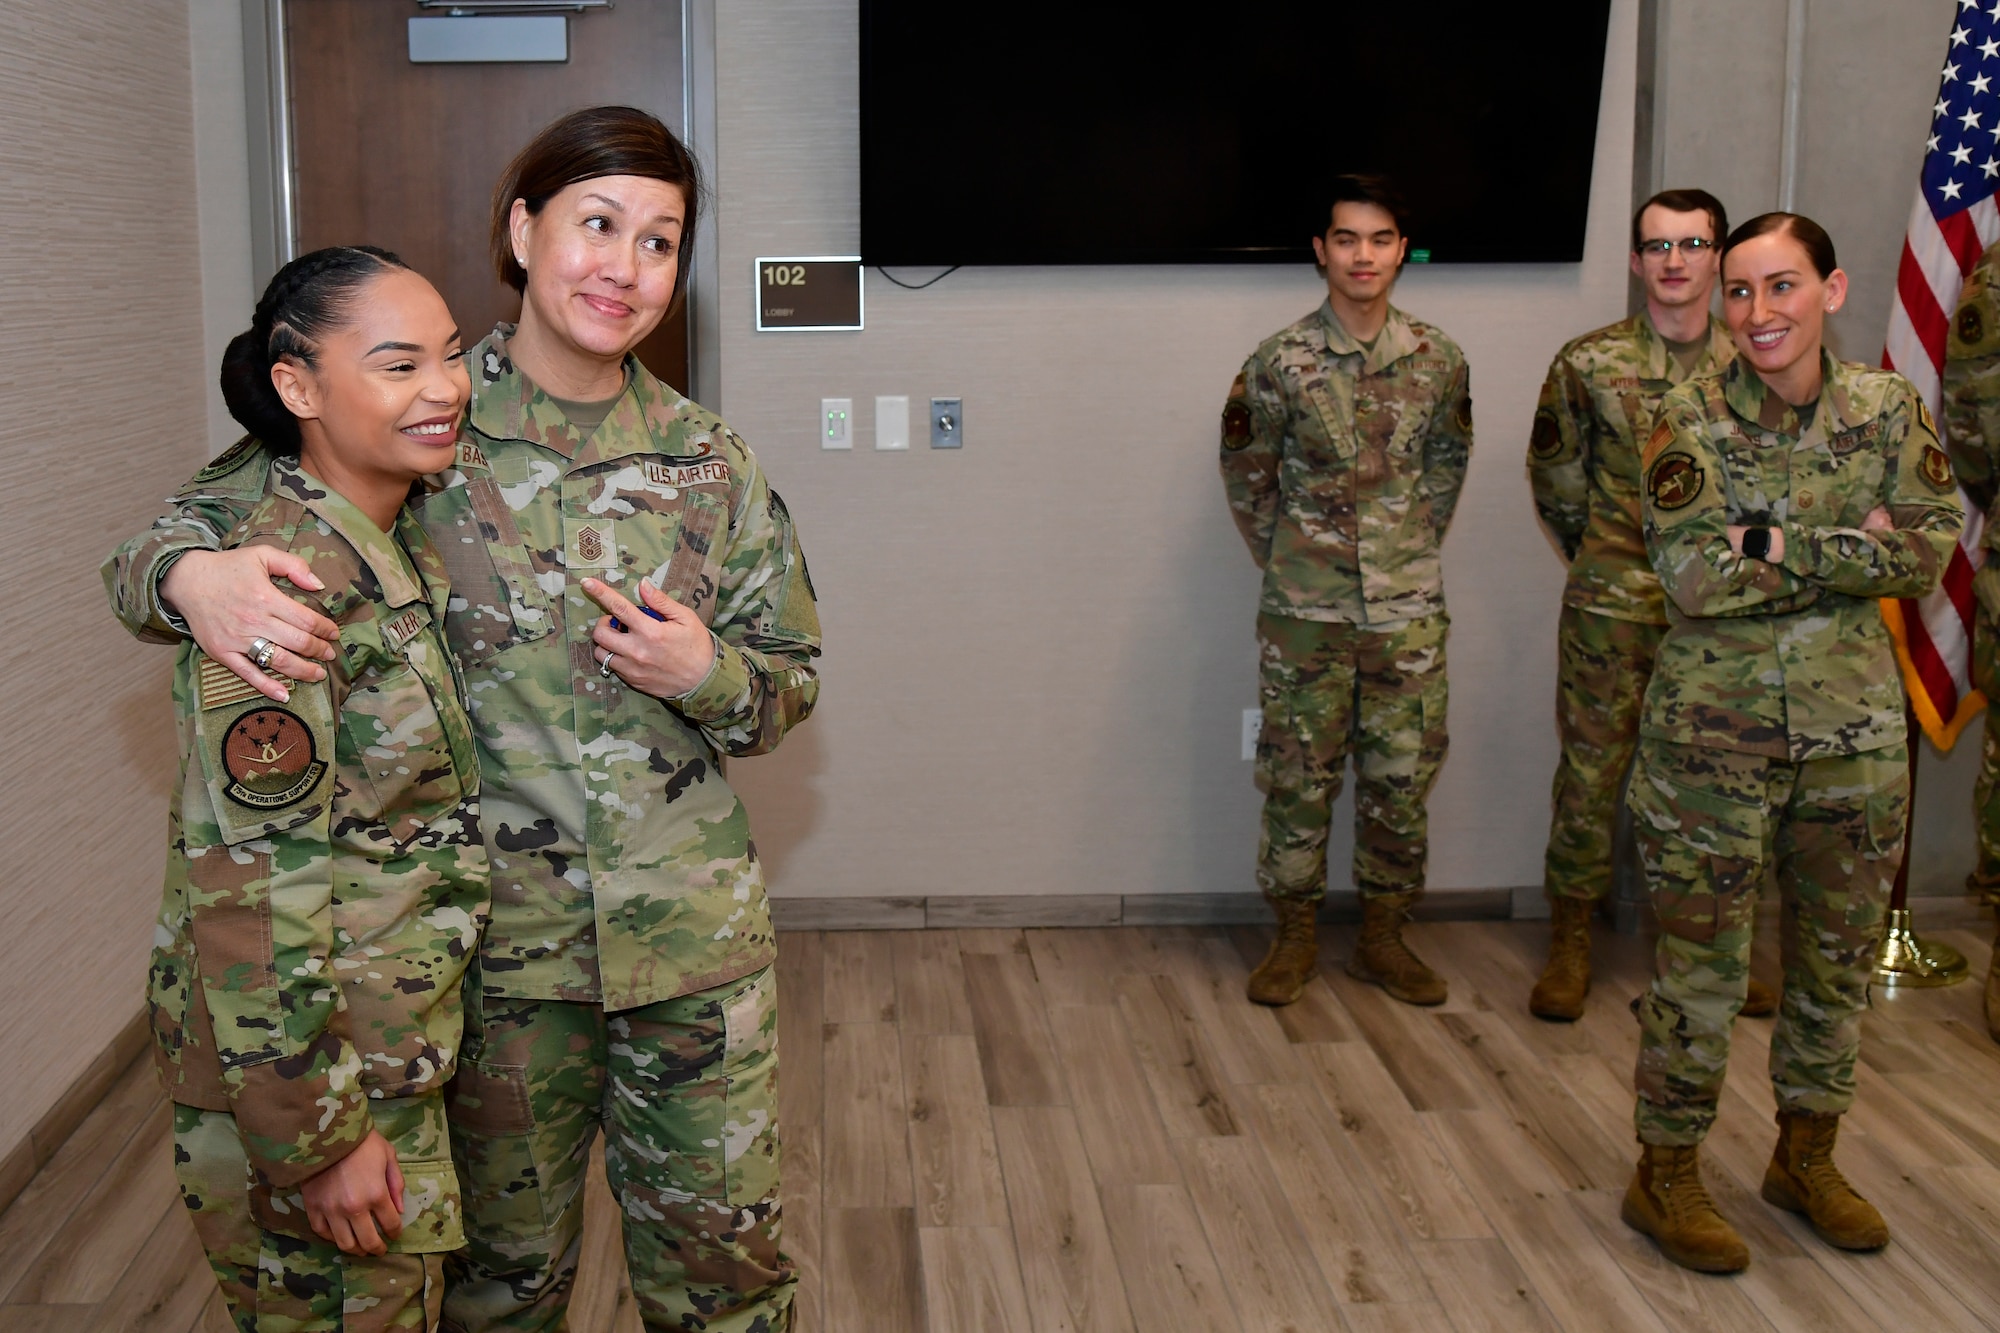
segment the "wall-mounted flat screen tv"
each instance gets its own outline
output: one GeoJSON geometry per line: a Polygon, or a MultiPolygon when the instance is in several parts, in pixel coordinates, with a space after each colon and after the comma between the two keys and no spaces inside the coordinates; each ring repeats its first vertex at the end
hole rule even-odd
{"type": "Polygon", "coordinates": [[[1204,9],[1081,0],[1055,5],[860,0],[862,256],[872,266],[1308,261],[1310,237],[1326,229],[1322,186],[1333,173],[1372,170],[1395,178],[1413,206],[1412,245],[1434,263],[1577,262],[1582,254],[1611,0],[1549,0],[1532,5],[1277,0],[1204,9]]]}

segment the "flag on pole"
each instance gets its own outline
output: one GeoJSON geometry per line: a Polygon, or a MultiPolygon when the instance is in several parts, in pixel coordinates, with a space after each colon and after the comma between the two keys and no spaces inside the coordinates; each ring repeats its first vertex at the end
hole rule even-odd
{"type": "MultiPolygon", "coordinates": [[[[2000,0],[1984,11],[1977,0],[1959,0],[1946,53],[1921,175],[1902,253],[1883,362],[1913,382],[1935,417],[1942,421],[1941,387],[1948,331],[1965,279],[1985,249],[2000,238],[2000,208],[1994,197],[2000,186],[2000,0]]],[[[1937,589],[1922,599],[1884,599],[1881,604],[1917,720],[1935,744],[1948,750],[1965,724],[1987,703],[1970,680],[1974,601],[1971,578],[1984,560],[1981,539],[1985,518],[1960,492],[1969,519],[1937,589]]]]}

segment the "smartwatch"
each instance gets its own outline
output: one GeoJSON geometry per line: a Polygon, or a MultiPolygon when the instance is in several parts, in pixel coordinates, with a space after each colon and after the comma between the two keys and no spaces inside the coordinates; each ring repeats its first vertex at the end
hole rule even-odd
{"type": "Polygon", "coordinates": [[[1742,551],[1744,556],[1760,560],[1767,560],[1770,551],[1772,528],[1765,526],[1749,527],[1742,536],[1742,551]]]}

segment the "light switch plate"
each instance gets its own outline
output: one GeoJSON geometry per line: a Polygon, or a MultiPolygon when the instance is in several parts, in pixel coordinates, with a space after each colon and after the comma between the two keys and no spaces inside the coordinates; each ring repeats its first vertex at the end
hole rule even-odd
{"type": "Polygon", "coordinates": [[[957,397],[940,398],[935,397],[930,400],[929,427],[931,447],[935,449],[954,449],[962,447],[963,417],[962,399],[957,397]]]}
{"type": "Polygon", "coordinates": [[[907,395],[877,396],[875,400],[875,446],[877,450],[908,450],[910,441],[909,414],[909,399],[907,395]]]}
{"type": "Polygon", "coordinates": [[[822,398],[820,402],[820,442],[823,449],[836,450],[852,449],[852,426],[853,406],[851,398],[822,398]]]}

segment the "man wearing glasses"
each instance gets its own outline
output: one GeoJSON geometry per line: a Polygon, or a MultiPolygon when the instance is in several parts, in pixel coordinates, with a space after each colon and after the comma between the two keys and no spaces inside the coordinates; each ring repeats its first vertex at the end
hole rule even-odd
{"type": "MultiPolygon", "coordinates": [[[[1529,473],[1537,509],[1571,564],[1560,619],[1557,717],[1561,752],[1554,785],[1552,826],[1545,860],[1545,887],[1552,909],[1552,945],[1547,965],[1530,995],[1530,1011],[1543,1019],[1570,1021],[1581,1017],[1590,980],[1590,915],[1610,887],[1618,801],[1635,751],[1641,703],[1667,621],[1661,583],[1649,564],[1640,525],[1640,455],[1665,391],[1683,380],[1722,369],[1734,355],[1729,333],[1710,311],[1728,221],[1721,201],[1700,189],[1674,189],[1655,194],[1633,216],[1630,266],[1646,287],[1646,311],[1568,342],[1557,355],[1542,389],[1529,447],[1529,473]]],[[[1743,1014],[1768,1014],[1776,1007],[1773,992],[1753,980],[1743,1014]]]]}

